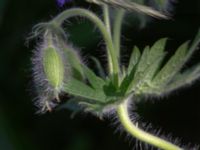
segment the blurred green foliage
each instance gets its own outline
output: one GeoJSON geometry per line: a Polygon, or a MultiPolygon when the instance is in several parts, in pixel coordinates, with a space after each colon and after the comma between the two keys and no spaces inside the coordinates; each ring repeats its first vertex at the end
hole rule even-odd
{"type": "MultiPolygon", "coordinates": [[[[54,112],[50,114],[40,115],[35,114],[36,110],[32,101],[34,97],[34,91],[31,74],[31,57],[35,42],[31,41],[28,47],[25,45],[26,39],[34,25],[40,22],[47,21],[54,16],[63,10],[71,7],[80,6],[99,12],[101,11],[95,6],[86,4],[81,0],[76,0],[62,8],[58,8],[54,0],[19,0],[0,0],[0,96],[0,150],[42,150],[46,149],[51,150],[109,150],[113,149],[118,150],[125,150],[132,147],[134,143],[130,146],[125,142],[124,138],[120,138],[120,133],[113,134],[114,127],[110,127],[110,121],[102,121],[88,114],[83,114],[77,115],[74,119],[70,119],[70,112],[65,110],[54,112]]],[[[136,45],[141,48],[148,44],[154,43],[159,38],[168,36],[171,40],[167,46],[170,54],[173,54],[174,50],[183,42],[194,37],[200,25],[200,5],[198,0],[188,1],[184,0],[175,5],[176,10],[172,20],[165,21],[148,18],[148,23],[144,28],[140,28],[138,21],[136,21],[132,14],[128,14],[123,31],[123,49],[125,54],[122,60],[126,64],[133,46],[136,45]]],[[[198,82],[194,87],[183,91],[155,103],[147,102],[138,104],[138,113],[142,116],[141,120],[152,123],[155,127],[161,127],[167,133],[171,132],[176,136],[183,137],[185,143],[192,142],[200,144],[200,112],[199,108],[200,104],[200,95],[199,93],[200,85],[198,82]]],[[[70,24],[66,22],[66,31],[69,31],[69,41],[73,41],[75,46],[79,47],[83,56],[87,58],[93,55],[99,58],[105,64],[103,45],[101,44],[101,38],[97,33],[94,27],[87,21],[80,19],[72,19],[70,24]]],[[[195,62],[199,61],[199,51],[186,67],[195,62]]],[[[87,64],[92,67],[94,64],[88,60],[87,64]]]]}

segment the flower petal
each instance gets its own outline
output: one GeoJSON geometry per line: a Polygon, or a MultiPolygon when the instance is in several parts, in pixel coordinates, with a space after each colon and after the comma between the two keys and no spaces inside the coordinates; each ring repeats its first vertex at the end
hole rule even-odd
{"type": "Polygon", "coordinates": [[[63,7],[64,4],[68,2],[71,2],[73,0],[57,0],[57,4],[59,7],[63,7]]]}

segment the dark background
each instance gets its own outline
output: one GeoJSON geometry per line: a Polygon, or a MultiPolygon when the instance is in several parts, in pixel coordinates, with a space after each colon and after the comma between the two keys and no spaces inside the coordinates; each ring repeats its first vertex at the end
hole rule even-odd
{"type": "MultiPolygon", "coordinates": [[[[35,115],[36,109],[32,103],[33,95],[31,68],[31,60],[32,52],[35,44],[32,40],[27,47],[25,43],[33,26],[40,22],[47,21],[63,10],[70,7],[79,6],[96,10],[96,6],[91,6],[81,0],[68,4],[63,8],[57,7],[54,0],[0,0],[0,150],[97,150],[127,150],[133,148],[134,141],[127,140],[125,134],[122,135],[118,132],[114,132],[117,127],[112,124],[112,121],[106,120],[103,121],[88,114],[79,114],[73,119],[70,118],[71,111],[66,110],[62,110],[42,115],[35,115]]],[[[197,81],[192,87],[182,89],[160,100],[153,102],[149,101],[138,104],[138,112],[144,122],[151,122],[155,128],[161,128],[164,133],[171,133],[175,137],[181,137],[183,144],[189,143],[200,144],[200,82],[197,81]]],[[[138,19],[129,15],[126,20],[123,35],[123,63],[127,63],[127,59],[130,54],[132,46],[136,44],[141,48],[147,44],[151,44],[161,37],[169,37],[168,50],[172,54],[179,44],[189,39],[193,39],[200,25],[200,2],[197,0],[180,0],[174,7],[173,19],[166,21],[160,20],[156,20],[148,18],[148,24],[144,25],[139,24],[138,19]]],[[[104,51],[102,52],[103,46],[99,46],[101,39],[97,32],[94,32],[92,25],[85,20],[75,19],[72,25],[67,26],[70,34],[69,39],[78,47],[82,50],[82,55],[86,58],[91,55],[98,57],[104,62],[104,51]]],[[[191,64],[199,61],[200,56],[198,51],[193,58],[191,64]]]]}

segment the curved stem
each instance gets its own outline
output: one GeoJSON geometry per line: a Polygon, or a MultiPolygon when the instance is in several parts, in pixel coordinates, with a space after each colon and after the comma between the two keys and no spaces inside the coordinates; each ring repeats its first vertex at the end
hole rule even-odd
{"type": "Polygon", "coordinates": [[[115,52],[111,36],[108,32],[103,22],[93,13],[92,12],[85,9],[77,8],[72,8],[74,9],[70,9],[63,12],[53,19],[50,23],[54,24],[58,26],[61,26],[64,21],[69,18],[77,16],[81,16],[85,17],[91,21],[98,27],[101,32],[106,43],[107,49],[108,58],[109,68],[110,75],[113,77],[113,82],[116,83],[118,82],[119,63],[115,52]]]}
{"type": "Polygon", "coordinates": [[[121,30],[123,18],[125,14],[125,10],[121,9],[118,11],[117,12],[116,17],[114,23],[113,39],[114,47],[115,45],[115,50],[117,54],[118,59],[120,55],[120,49],[121,41],[120,43],[121,37],[121,30]]]}
{"type": "Polygon", "coordinates": [[[159,138],[144,131],[140,129],[135,125],[134,125],[129,117],[128,108],[128,100],[126,100],[121,104],[119,105],[117,111],[119,119],[123,126],[129,134],[130,134],[136,138],[142,141],[157,147],[164,150],[182,150],[181,148],[169,142],[159,138]]]}
{"type": "Polygon", "coordinates": [[[104,20],[107,30],[111,36],[111,32],[110,21],[110,17],[109,10],[109,6],[104,4],[103,6],[103,10],[104,20]]]}

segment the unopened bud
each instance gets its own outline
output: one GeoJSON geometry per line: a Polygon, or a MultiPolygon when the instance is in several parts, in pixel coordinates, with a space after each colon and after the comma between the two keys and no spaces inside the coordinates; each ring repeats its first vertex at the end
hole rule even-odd
{"type": "Polygon", "coordinates": [[[39,47],[35,54],[33,61],[34,69],[34,76],[35,84],[39,92],[38,93],[39,97],[37,101],[37,106],[43,110],[39,112],[51,111],[53,107],[55,107],[57,103],[58,101],[59,103],[59,96],[62,92],[63,86],[71,76],[71,69],[67,59],[68,58],[62,47],[60,41],[61,43],[62,38],[59,38],[57,34],[53,34],[50,32],[44,34],[44,38],[42,43],[39,47]]]}
{"type": "Polygon", "coordinates": [[[62,58],[55,47],[48,47],[44,49],[43,64],[44,72],[49,83],[54,89],[59,91],[59,89],[61,89],[64,79],[64,69],[65,67],[62,58]]]}

